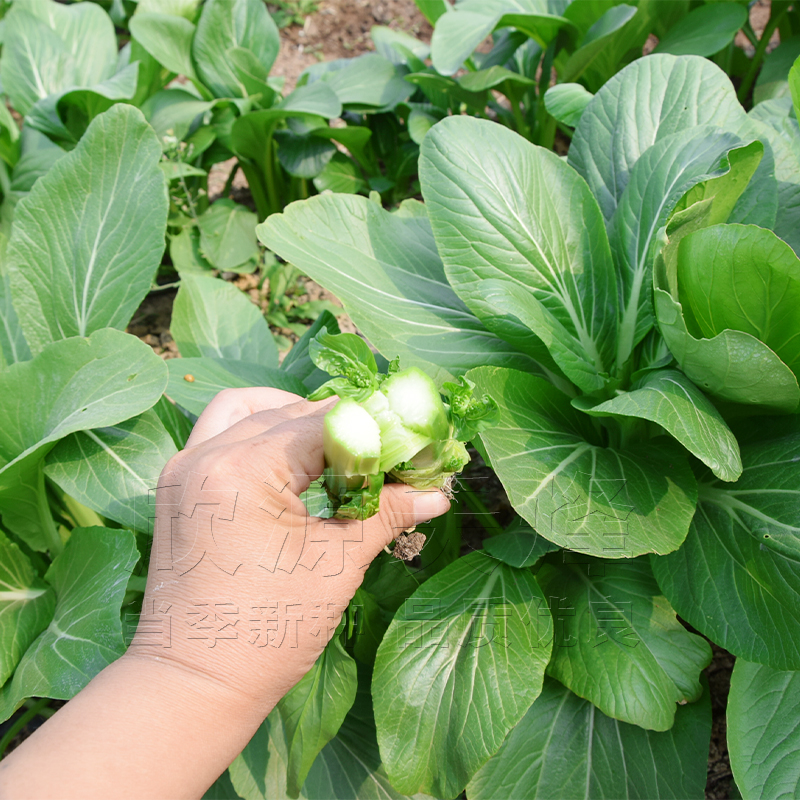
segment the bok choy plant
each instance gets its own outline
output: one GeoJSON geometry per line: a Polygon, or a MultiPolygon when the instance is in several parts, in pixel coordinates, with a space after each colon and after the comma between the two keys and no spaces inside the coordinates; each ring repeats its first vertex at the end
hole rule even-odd
{"type": "Polygon", "coordinates": [[[330,334],[323,328],[309,346],[310,356],[316,366],[336,376],[309,395],[309,399],[318,400],[337,395],[343,399],[326,415],[324,431],[325,470],[323,479],[337,517],[365,519],[378,512],[380,492],[386,472],[394,479],[420,490],[438,488],[450,492],[453,478],[470,460],[464,443],[495,423],[498,405],[490,398],[472,398],[472,383],[463,378],[455,383],[444,383],[443,390],[450,402],[444,402],[432,380],[418,367],[399,368],[397,361],[390,364],[388,376],[380,374],[373,354],[366,343],[354,334],[330,334]]]}
{"type": "Polygon", "coordinates": [[[464,116],[450,116],[432,127],[421,146],[420,175],[424,204],[406,202],[394,214],[363,198],[328,195],[293,204],[258,227],[260,240],[338,296],[361,331],[386,358],[401,358],[444,381],[463,376],[497,401],[500,421],[476,440],[522,520],[475,552],[451,560],[417,589],[394,615],[377,649],[372,687],[381,757],[396,790],[453,799],[466,788],[467,798],[702,795],[710,719],[700,671],[712,658],[707,642],[681,625],[675,613],[739,658],[729,709],[741,729],[734,772],[757,798],[770,780],[797,781],[797,770],[786,761],[750,770],[761,744],[743,732],[762,719],[770,750],[789,752],[766,696],[754,706],[744,693],[763,673],[771,686],[791,687],[800,663],[800,562],[797,558],[800,490],[796,341],[800,339],[797,244],[800,168],[780,130],[743,110],[725,73],[701,57],[658,54],[636,60],[600,88],[581,113],[566,161],[498,125],[464,116]],[[469,606],[498,632],[467,658],[454,657],[475,621],[469,606]],[[622,760],[648,765],[635,775],[608,767],[622,760]],[[426,635],[424,621],[436,624],[437,636],[426,635]]]}

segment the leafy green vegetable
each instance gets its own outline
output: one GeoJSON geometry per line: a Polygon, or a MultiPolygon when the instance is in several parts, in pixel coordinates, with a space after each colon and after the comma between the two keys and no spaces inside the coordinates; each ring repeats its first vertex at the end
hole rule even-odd
{"type": "Polygon", "coordinates": [[[377,513],[384,472],[418,490],[441,488],[448,490],[454,477],[470,461],[464,443],[495,422],[497,405],[490,397],[472,398],[472,382],[446,383],[443,388],[450,402],[444,403],[433,381],[416,366],[400,370],[396,363],[390,365],[388,376],[378,374],[375,358],[365,342],[353,334],[330,334],[323,328],[309,345],[309,353],[316,366],[336,376],[309,395],[312,401],[338,395],[341,399],[335,408],[327,413],[324,426],[325,484],[338,517],[365,519],[377,513]]]}

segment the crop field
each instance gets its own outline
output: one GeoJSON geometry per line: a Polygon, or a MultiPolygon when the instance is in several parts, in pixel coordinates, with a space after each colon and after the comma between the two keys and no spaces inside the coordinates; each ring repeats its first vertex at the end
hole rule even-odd
{"type": "Polygon", "coordinates": [[[147,651],[202,666],[307,660],[203,788],[207,800],[430,798],[480,800],[800,799],[800,5],[792,0],[135,0],[0,0],[0,795],[4,779],[98,675],[147,651]],[[265,414],[294,430],[287,400],[318,402],[319,447],[296,434],[283,481],[280,462],[257,473],[253,448],[231,468],[236,430],[253,436],[265,414]],[[195,596],[200,564],[233,587],[257,574],[261,586],[314,586],[313,610],[293,615],[284,597],[195,596]],[[442,490],[450,510],[393,527],[392,542],[367,557],[369,532],[399,508],[400,492],[432,502],[442,490]],[[169,525],[186,525],[185,498],[196,482],[200,502],[184,552],[169,525]],[[350,569],[358,578],[341,596],[325,589],[350,569]],[[312,532],[337,527],[362,533],[339,542],[312,532]],[[298,541],[282,527],[298,514],[305,527],[298,541]],[[260,411],[252,403],[266,389],[279,405],[260,411]],[[307,631],[320,646],[292,654],[307,631]],[[255,523],[254,550],[241,544],[255,523]]]}

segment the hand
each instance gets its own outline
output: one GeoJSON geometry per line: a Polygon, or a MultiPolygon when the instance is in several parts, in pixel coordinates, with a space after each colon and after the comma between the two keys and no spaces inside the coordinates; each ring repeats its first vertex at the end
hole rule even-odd
{"type": "Polygon", "coordinates": [[[446,511],[449,501],[439,492],[415,492],[402,485],[386,486],[382,492],[380,514],[364,522],[333,522],[309,517],[299,496],[323,470],[322,434],[324,413],[332,402],[312,403],[273,388],[222,391],[200,417],[185,448],[164,468],[156,495],[154,541],[141,622],[128,653],[101,671],[83,690],[0,764],[0,796],[133,800],[199,797],[245,746],[276,702],[307,672],[322,651],[372,559],[401,530],[446,511]]]}
{"type": "Polygon", "coordinates": [[[445,512],[450,505],[441,491],[418,491],[399,484],[383,487],[379,514],[363,522],[310,518],[300,497],[323,470],[322,419],[334,402],[312,403],[277,389],[237,389],[220,392],[200,417],[185,448],[164,467],[156,495],[154,540],[141,623],[128,655],[167,661],[238,690],[266,713],[313,665],[330,638],[372,559],[403,530],[445,512]]]}

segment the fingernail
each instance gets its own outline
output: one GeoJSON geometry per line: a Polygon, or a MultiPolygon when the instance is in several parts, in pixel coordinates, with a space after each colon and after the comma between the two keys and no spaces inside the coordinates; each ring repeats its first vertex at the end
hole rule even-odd
{"type": "Polygon", "coordinates": [[[415,519],[419,522],[428,520],[441,515],[448,511],[450,503],[443,493],[435,491],[417,493],[414,498],[414,511],[415,519]]]}

